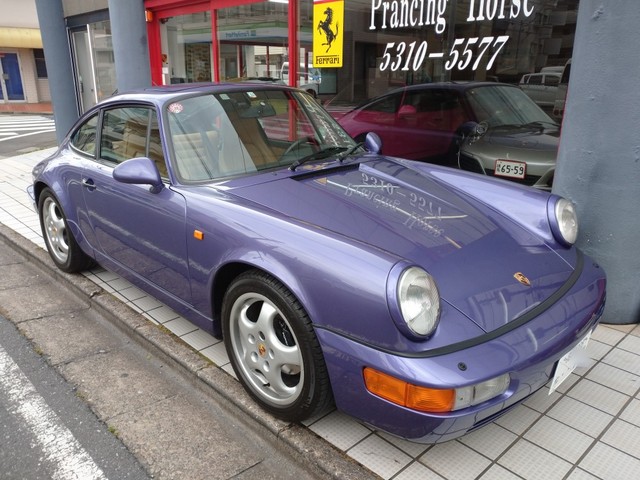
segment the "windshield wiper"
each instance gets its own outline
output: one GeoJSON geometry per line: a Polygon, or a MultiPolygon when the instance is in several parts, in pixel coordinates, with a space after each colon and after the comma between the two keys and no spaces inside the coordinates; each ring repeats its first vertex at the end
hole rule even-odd
{"type": "Polygon", "coordinates": [[[553,122],[541,121],[534,121],[523,125],[523,127],[535,127],[539,128],[543,130],[547,127],[558,127],[558,124],[553,122]]]}
{"type": "Polygon", "coordinates": [[[297,160],[289,167],[289,170],[294,171],[298,167],[305,163],[310,161],[323,159],[337,154],[349,149],[346,147],[339,147],[333,146],[331,147],[327,147],[312,153],[297,160]]]}
{"type": "Polygon", "coordinates": [[[507,124],[493,125],[492,128],[495,129],[529,129],[534,128],[544,132],[545,128],[558,127],[557,123],[542,121],[534,121],[532,122],[517,124],[507,124]]]}
{"type": "Polygon", "coordinates": [[[359,142],[354,145],[343,152],[339,155],[339,161],[341,162],[347,157],[354,153],[357,150],[364,145],[364,142],[359,142]]]}

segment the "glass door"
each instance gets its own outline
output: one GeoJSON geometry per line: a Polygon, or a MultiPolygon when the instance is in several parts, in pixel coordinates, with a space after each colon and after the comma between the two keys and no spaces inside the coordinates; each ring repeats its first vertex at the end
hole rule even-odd
{"type": "Polygon", "coordinates": [[[95,105],[98,101],[96,93],[95,79],[93,74],[91,49],[88,31],[85,27],[83,30],[76,31],[72,33],[72,42],[76,71],[75,73],[77,94],[79,98],[81,110],[83,112],[95,105]]]}

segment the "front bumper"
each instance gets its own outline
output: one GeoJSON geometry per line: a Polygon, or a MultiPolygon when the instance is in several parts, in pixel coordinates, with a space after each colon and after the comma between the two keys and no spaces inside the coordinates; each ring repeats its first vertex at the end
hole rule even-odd
{"type": "Polygon", "coordinates": [[[508,411],[548,383],[553,374],[557,361],[582,340],[598,323],[604,306],[606,281],[603,271],[587,259],[581,277],[571,289],[541,315],[501,336],[468,348],[436,356],[421,355],[406,356],[399,352],[387,352],[355,341],[335,332],[318,328],[317,333],[324,350],[337,408],[383,431],[420,443],[437,443],[454,439],[491,421],[508,411]],[[476,384],[508,372],[511,379],[508,389],[504,394],[475,406],[447,413],[428,413],[411,410],[391,403],[367,391],[363,383],[363,367],[370,367],[410,383],[432,388],[457,388],[476,384]]]}

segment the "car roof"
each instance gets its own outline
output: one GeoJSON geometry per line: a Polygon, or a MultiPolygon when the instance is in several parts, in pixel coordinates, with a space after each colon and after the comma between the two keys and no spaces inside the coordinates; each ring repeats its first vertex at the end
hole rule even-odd
{"type": "Polygon", "coordinates": [[[177,96],[186,96],[192,94],[201,94],[230,92],[239,91],[237,92],[256,90],[298,90],[293,87],[270,82],[254,82],[249,81],[245,82],[209,83],[174,84],[137,89],[115,94],[99,103],[102,104],[120,101],[147,101],[155,103],[162,103],[177,96]]]}
{"type": "Polygon", "coordinates": [[[514,85],[505,83],[486,81],[452,81],[450,82],[438,82],[417,84],[401,87],[390,91],[387,93],[394,93],[404,91],[438,88],[444,88],[459,91],[464,91],[473,88],[485,86],[504,86],[515,87],[514,85]]]}

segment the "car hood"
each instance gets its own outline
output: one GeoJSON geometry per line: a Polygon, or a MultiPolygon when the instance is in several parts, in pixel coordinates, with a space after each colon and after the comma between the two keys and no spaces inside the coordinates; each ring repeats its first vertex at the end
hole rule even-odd
{"type": "Polygon", "coordinates": [[[514,127],[510,128],[492,127],[478,140],[466,143],[463,148],[466,152],[486,155],[492,157],[531,162],[546,161],[550,163],[555,163],[559,142],[559,130],[553,129],[519,128],[514,127]]]}
{"type": "Polygon", "coordinates": [[[336,168],[309,169],[296,175],[230,188],[228,192],[324,230],[336,233],[383,250],[424,268],[435,277],[442,298],[467,316],[486,332],[491,331],[518,317],[548,298],[565,282],[573,270],[571,266],[536,236],[480,202],[456,192],[436,180],[410,168],[405,163],[382,158],[336,168]]]}

